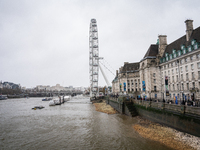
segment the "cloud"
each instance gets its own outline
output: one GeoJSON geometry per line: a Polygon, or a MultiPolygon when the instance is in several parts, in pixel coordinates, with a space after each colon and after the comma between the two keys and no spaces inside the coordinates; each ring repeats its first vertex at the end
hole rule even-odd
{"type": "MultiPolygon", "coordinates": [[[[96,18],[98,27],[99,45],[100,56],[104,57],[107,62],[112,66],[113,73],[122,66],[124,62],[135,62],[140,61],[145,54],[150,45],[156,43],[158,34],[167,34],[167,39],[169,43],[185,34],[185,26],[184,21],[189,18],[194,19],[194,28],[200,25],[199,15],[199,1],[195,0],[191,2],[185,0],[165,1],[154,0],[150,1],[143,0],[139,1],[125,0],[116,1],[112,0],[83,1],[79,0],[72,1],[60,0],[56,1],[52,0],[31,1],[20,0],[16,1],[6,0],[0,0],[0,65],[1,63],[0,77],[1,81],[10,81],[16,83],[20,83],[22,86],[33,87],[37,85],[54,85],[58,83],[64,86],[89,86],[89,26],[91,18],[96,18]]],[[[106,73],[110,83],[114,77],[109,71],[103,68],[106,73]]],[[[99,84],[103,86],[106,84],[100,73],[99,84]]]]}

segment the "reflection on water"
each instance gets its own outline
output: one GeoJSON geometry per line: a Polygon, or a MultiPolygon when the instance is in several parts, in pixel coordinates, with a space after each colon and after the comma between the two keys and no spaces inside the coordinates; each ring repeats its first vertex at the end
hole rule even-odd
{"type": "Polygon", "coordinates": [[[158,149],[167,150],[168,148],[158,143],[143,138],[138,135],[131,126],[138,121],[136,118],[132,118],[124,115],[118,114],[110,115],[95,111],[95,107],[90,102],[89,98],[77,96],[73,98],[68,102],[64,103],[63,105],[51,106],[48,105],[48,101],[44,101],[40,98],[18,99],[11,99],[0,101],[0,149],[49,149],[58,149],[89,150],[87,149],[96,150],[108,149],[129,150],[153,150],[158,149]],[[38,105],[42,105],[46,108],[38,110],[32,110],[31,108],[38,105]]]}

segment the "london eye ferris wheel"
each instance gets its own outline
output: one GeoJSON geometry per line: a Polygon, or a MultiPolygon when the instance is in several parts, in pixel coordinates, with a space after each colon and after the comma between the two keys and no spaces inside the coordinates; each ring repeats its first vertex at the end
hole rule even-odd
{"type": "Polygon", "coordinates": [[[98,96],[99,94],[98,84],[99,70],[99,50],[98,39],[98,35],[97,24],[96,19],[91,19],[90,25],[89,38],[89,65],[90,81],[90,97],[98,96]]]}

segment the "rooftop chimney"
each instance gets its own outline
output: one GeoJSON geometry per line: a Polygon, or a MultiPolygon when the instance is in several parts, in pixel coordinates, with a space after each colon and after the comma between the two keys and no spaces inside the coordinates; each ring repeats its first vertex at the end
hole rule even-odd
{"type": "Polygon", "coordinates": [[[191,35],[193,30],[193,20],[187,20],[185,21],[186,25],[186,41],[189,41],[191,35]]]}
{"type": "Polygon", "coordinates": [[[159,40],[159,55],[162,56],[164,52],[167,45],[167,36],[165,35],[160,35],[158,36],[159,40]]]}

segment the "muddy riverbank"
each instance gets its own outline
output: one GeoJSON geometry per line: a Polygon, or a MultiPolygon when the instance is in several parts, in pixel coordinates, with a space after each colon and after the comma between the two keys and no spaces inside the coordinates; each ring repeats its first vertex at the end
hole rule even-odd
{"type": "MultiPolygon", "coordinates": [[[[161,125],[162,124],[155,123],[145,119],[138,116],[137,118],[139,122],[133,125],[134,130],[138,132],[140,136],[154,141],[159,142],[168,147],[173,149],[180,150],[189,150],[193,149],[196,150],[200,150],[200,138],[183,132],[178,131],[172,128],[161,125]]],[[[98,111],[109,114],[114,114],[118,112],[108,104],[107,105],[104,101],[100,103],[92,103],[95,105],[96,111],[98,111]]]]}
{"type": "Polygon", "coordinates": [[[155,141],[159,142],[171,148],[179,150],[185,149],[183,150],[189,150],[193,149],[200,150],[200,138],[198,137],[196,137],[186,133],[180,132],[174,129],[161,125],[157,123],[152,122],[148,120],[143,119],[139,117],[138,116],[139,121],[138,123],[133,125],[133,127],[142,137],[155,141]]]}
{"type": "Polygon", "coordinates": [[[95,105],[96,111],[97,111],[109,114],[115,114],[118,112],[116,110],[109,105],[105,103],[107,102],[103,101],[100,103],[92,103],[95,105]]]}

